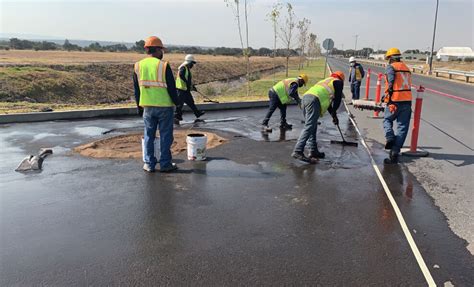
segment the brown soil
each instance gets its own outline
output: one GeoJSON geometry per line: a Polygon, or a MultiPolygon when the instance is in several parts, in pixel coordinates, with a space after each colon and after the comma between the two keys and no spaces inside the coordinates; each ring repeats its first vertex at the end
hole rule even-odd
{"type": "MultiPolygon", "coordinates": [[[[127,134],[99,140],[74,148],[74,151],[86,157],[101,158],[132,159],[141,159],[142,157],[141,143],[142,133],[135,133],[131,134],[127,134]]],[[[206,132],[189,130],[174,130],[174,141],[171,149],[173,156],[187,150],[186,137],[188,134],[195,133],[201,133],[206,135],[208,139],[206,149],[211,149],[226,143],[228,140],[210,132],[206,132]]]]}

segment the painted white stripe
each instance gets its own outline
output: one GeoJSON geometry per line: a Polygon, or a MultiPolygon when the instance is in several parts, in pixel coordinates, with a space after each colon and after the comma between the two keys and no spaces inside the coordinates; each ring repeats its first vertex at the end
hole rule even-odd
{"type": "MultiPolygon", "coordinates": [[[[392,206],[395,212],[397,218],[401,226],[403,232],[415,257],[418,264],[423,274],[429,287],[436,286],[436,284],[413,238],[398,206],[392,195],[392,194],[377,165],[371,153],[369,148],[364,139],[357,125],[353,119],[350,116],[349,118],[356,130],[359,135],[361,143],[366,149],[370,158],[372,166],[374,169],[392,206]]],[[[344,105],[348,114],[350,114],[350,112],[343,98],[344,105]]],[[[328,64],[327,68],[332,74],[331,69],[328,64]]]]}

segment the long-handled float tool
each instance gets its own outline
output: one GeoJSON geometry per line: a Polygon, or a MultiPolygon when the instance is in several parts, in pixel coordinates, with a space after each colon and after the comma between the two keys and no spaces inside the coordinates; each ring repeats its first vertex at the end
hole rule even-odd
{"type": "Polygon", "coordinates": [[[204,101],[205,102],[214,103],[218,103],[220,102],[211,99],[206,96],[202,93],[196,90],[196,91],[199,95],[203,97],[204,101]]]}
{"type": "Polygon", "coordinates": [[[342,144],[344,146],[352,146],[357,147],[358,145],[358,143],[356,142],[350,142],[346,141],[339,126],[339,124],[337,124],[337,127],[339,131],[342,138],[342,141],[331,140],[330,143],[333,144],[342,144]]]}

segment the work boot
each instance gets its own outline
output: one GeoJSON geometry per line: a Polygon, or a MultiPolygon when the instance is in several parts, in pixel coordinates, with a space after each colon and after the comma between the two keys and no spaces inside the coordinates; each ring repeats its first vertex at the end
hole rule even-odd
{"type": "Polygon", "coordinates": [[[392,151],[390,151],[389,158],[385,158],[384,160],[384,164],[398,164],[399,162],[399,154],[392,151]]]}
{"type": "Polygon", "coordinates": [[[196,118],[199,118],[205,114],[205,111],[200,111],[196,114],[196,118]]]}
{"type": "Polygon", "coordinates": [[[144,170],[151,173],[155,171],[155,169],[150,167],[152,166],[149,165],[149,164],[145,163],[143,167],[143,171],[144,170]]]}
{"type": "Polygon", "coordinates": [[[262,131],[267,133],[271,133],[272,132],[272,128],[267,125],[263,124],[262,127],[262,131]]]}
{"type": "Polygon", "coordinates": [[[317,162],[317,159],[314,159],[306,157],[303,152],[294,151],[292,154],[292,157],[296,159],[304,162],[311,163],[313,164],[317,162]]]}
{"type": "Polygon", "coordinates": [[[177,165],[174,163],[172,163],[166,167],[160,169],[160,172],[166,173],[164,172],[170,172],[174,171],[178,169],[177,165]]]}
{"type": "Polygon", "coordinates": [[[290,130],[292,129],[292,125],[287,123],[288,122],[282,122],[280,126],[281,129],[285,129],[290,130]]]}
{"type": "Polygon", "coordinates": [[[391,150],[395,142],[395,140],[388,140],[387,142],[386,140],[385,149],[390,150],[391,150]]]}
{"type": "Polygon", "coordinates": [[[315,151],[311,151],[309,155],[310,158],[321,159],[325,158],[325,154],[324,152],[320,152],[317,150],[315,151]]]}

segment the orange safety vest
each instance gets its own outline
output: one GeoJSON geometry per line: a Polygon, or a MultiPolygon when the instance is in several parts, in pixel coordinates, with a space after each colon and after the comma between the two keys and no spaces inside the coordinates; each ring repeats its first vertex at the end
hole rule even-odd
{"type": "MultiPolygon", "coordinates": [[[[411,88],[412,84],[411,73],[409,69],[404,62],[395,62],[390,64],[393,68],[395,72],[395,77],[393,85],[393,93],[391,97],[391,101],[395,102],[408,101],[412,101],[412,95],[411,88]]],[[[389,84],[387,75],[385,75],[385,94],[387,95],[384,100],[385,102],[389,102],[388,92],[389,84]]]]}

